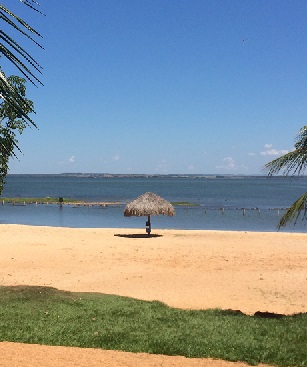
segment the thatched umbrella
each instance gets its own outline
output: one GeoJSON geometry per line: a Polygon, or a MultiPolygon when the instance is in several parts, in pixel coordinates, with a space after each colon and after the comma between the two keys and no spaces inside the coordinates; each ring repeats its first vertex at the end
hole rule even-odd
{"type": "Polygon", "coordinates": [[[124,211],[124,216],[128,217],[133,216],[148,216],[148,220],[146,223],[146,231],[150,236],[151,229],[150,216],[153,215],[159,215],[159,214],[171,216],[175,215],[175,211],[172,205],[167,201],[159,196],[155,194],[150,192],[146,192],[146,193],[140,196],[134,200],[128,203],[124,211]]]}

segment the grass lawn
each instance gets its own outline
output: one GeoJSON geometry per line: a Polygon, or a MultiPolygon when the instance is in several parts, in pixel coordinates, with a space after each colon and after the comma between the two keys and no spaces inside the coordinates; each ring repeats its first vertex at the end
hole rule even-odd
{"type": "Polygon", "coordinates": [[[249,316],[231,311],[213,310],[196,311],[175,309],[157,301],[149,302],[111,295],[87,293],[70,293],[46,287],[0,287],[0,341],[8,341],[28,343],[96,348],[170,355],[180,355],[188,357],[208,357],[234,361],[242,361],[253,365],[261,363],[282,366],[307,366],[307,314],[269,318],[249,316]]]}

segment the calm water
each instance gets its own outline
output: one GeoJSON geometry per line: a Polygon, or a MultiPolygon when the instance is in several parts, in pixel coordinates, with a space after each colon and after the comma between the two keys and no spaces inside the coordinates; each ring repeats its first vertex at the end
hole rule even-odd
{"type": "MultiPolygon", "coordinates": [[[[202,177],[167,177],[163,176],[147,177],[81,177],[58,175],[9,175],[6,182],[2,197],[60,197],[90,201],[122,201],[122,206],[111,206],[104,208],[96,206],[90,207],[82,207],[50,205],[39,205],[31,204],[23,206],[0,205],[0,223],[10,223],[72,227],[130,227],[137,228],[144,227],[145,218],[124,218],[123,211],[126,203],[147,191],[151,191],[172,202],[178,202],[185,201],[199,205],[194,207],[176,207],[176,217],[168,217],[160,216],[152,218],[152,228],[210,229],[233,230],[274,231],[280,217],[284,212],[284,208],[288,207],[301,195],[307,190],[307,178],[263,177],[216,177],[212,176],[202,177]],[[246,209],[244,216],[242,208],[246,209]]],[[[304,221],[299,220],[296,226],[290,225],[284,231],[306,232],[307,228],[304,221]]]]}

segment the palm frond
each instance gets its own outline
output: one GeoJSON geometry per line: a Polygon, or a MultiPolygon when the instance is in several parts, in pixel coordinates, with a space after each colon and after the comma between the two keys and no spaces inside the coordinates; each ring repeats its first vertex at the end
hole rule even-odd
{"type": "Polygon", "coordinates": [[[279,229],[286,226],[286,225],[294,220],[295,225],[302,211],[304,211],[302,219],[305,219],[307,215],[307,208],[306,204],[307,200],[307,192],[304,194],[297,200],[293,204],[286,212],[281,219],[277,227],[279,229]]]}
{"type": "Polygon", "coordinates": [[[295,148],[298,149],[303,149],[307,150],[307,126],[303,126],[305,127],[301,128],[297,135],[295,141],[296,139],[295,148]]]}
{"type": "Polygon", "coordinates": [[[34,4],[39,6],[41,5],[37,2],[33,0],[20,0],[20,2],[21,2],[35,11],[45,16],[45,14],[44,14],[33,5],[34,4]]]}
{"type": "Polygon", "coordinates": [[[0,31],[0,38],[4,40],[3,41],[13,48],[26,59],[27,59],[28,62],[32,64],[33,62],[33,66],[40,72],[41,71],[37,68],[43,69],[42,68],[36,60],[24,49],[15,41],[9,36],[1,30],[0,31]]]}
{"type": "MultiPolygon", "coordinates": [[[[4,180],[8,172],[8,163],[10,157],[16,157],[14,150],[20,150],[18,146],[15,131],[19,131],[20,135],[26,125],[37,127],[33,120],[29,117],[29,113],[35,113],[32,101],[26,99],[23,84],[26,80],[12,76],[7,78],[5,74],[0,67],[0,99],[2,99],[1,106],[0,137],[0,195],[3,189],[4,180]],[[4,124],[1,123],[5,120],[4,124]]],[[[41,73],[41,67],[31,55],[5,32],[0,29],[0,53],[12,63],[32,84],[36,85],[35,82],[42,84],[32,71],[41,73]]],[[[24,21],[0,3],[0,20],[10,28],[16,30],[25,37],[33,42],[41,48],[44,48],[32,37],[42,37],[38,32],[24,21]]],[[[20,0],[21,3],[42,14],[36,7],[39,3],[34,0],[20,0]]]]}
{"type": "MultiPolygon", "coordinates": [[[[30,67],[40,73],[41,66],[38,63],[29,53],[10,37],[6,33],[1,30],[0,33],[0,53],[12,63],[34,86],[36,82],[42,84],[40,80],[31,72],[30,67]]],[[[8,26],[12,27],[41,48],[43,48],[32,36],[42,37],[39,32],[38,32],[15,14],[1,4],[0,5],[0,19],[5,22],[8,26]]],[[[30,0],[21,0],[22,3],[29,6],[32,4],[39,4],[30,0]]]]}
{"type": "Polygon", "coordinates": [[[1,9],[0,13],[2,18],[13,27],[17,30],[22,33],[27,37],[31,39],[32,41],[36,43],[36,42],[30,35],[30,34],[23,32],[20,27],[16,24],[16,22],[11,21],[5,14],[5,13],[9,15],[10,17],[14,19],[21,25],[31,33],[36,35],[37,36],[42,38],[41,34],[33,28],[22,19],[20,18],[15,14],[1,4],[0,5],[0,9],[1,9]]]}
{"type": "Polygon", "coordinates": [[[263,170],[267,171],[270,176],[277,173],[281,171],[283,175],[287,175],[291,173],[295,174],[299,174],[306,169],[307,161],[307,150],[297,149],[292,151],[268,163],[264,166],[263,170]]]}
{"type": "Polygon", "coordinates": [[[263,169],[264,171],[268,171],[268,175],[272,175],[277,173],[281,171],[283,175],[287,175],[291,173],[298,174],[302,173],[305,169],[307,165],[307,126],[304,126],[298,133],[296,138],[295,149],[292,151],[266,164],[263,169]]]}
{"type": "MultiPolygon", "coordinates": [[[[33,72],[37,71],[39,74],[42,68],[36,60],[22,47],[7,34],[4,31],[0,30],[0,53],[12,63],[32,84],[36,85],[36,83],[43,85],[33,72]]],[[[35,111],[32,109],[28,109],[27,113],[24,112],[25,108],[25,100],[10,83],[1,69],[0,70],[0,97],[10,106],[15,109],[17,115],[24,119],[27,124],[37,127],[28,114],[35,111]]],[[[41,48],[44,48],[32,37],[42,37],[39,32],[33,28],[23,20],[0,3],[0,19],[10,27],[12,27],[41,48]]],[[[40,4],[34,0],[20,0],[21,3],[32,8],[42,14],[36,7],[40,4]]]]}
{"type": "MultiPolygon", "coordinates": [[[[33,79],[35,80],[42,85],[43,85],[40,81],[31,71],[23,62],[19,59],[6,47],[2,44],[0,42],[0,51],[12,64],[16,66],[16,67],[32,84],[36,86],[35,81],[34,83],[33,79]]],[[[31,62],[29,63],[33,66],[34,66],[31,62]]],[[[36,68],[40,73],[40,69],[39,71],[35,66],[35,70],[36,68]]]]}

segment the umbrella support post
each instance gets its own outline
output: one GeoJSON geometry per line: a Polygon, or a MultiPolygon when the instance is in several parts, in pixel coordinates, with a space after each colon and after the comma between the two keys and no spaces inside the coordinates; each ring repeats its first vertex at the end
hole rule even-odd
{"type": "Polygon", "coordinates": [[[148,214],[148,221],[146,221],[146,231],[148,235],[149,236],[150,236],[151,230],[151,229],[150,214],[149,216],[148,214]]]}

